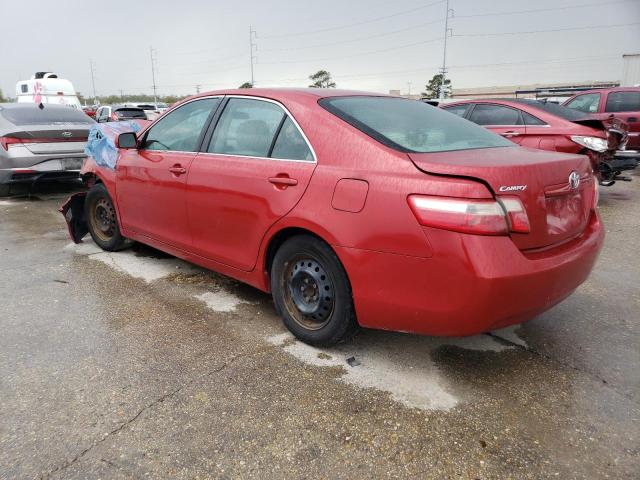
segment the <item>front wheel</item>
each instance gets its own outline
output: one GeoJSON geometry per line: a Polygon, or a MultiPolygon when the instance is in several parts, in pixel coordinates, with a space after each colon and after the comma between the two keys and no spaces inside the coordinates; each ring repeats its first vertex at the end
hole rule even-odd
{"type": "Polygon", "coordinates": [[[297,337],[306,343],[317,346],[330,346],[354,336],[358,328],[354,310],[351,290],[347,275],[338,257],[326,243],[310,235],[300,235],[287,240],[276,253],[271,271],[272,294],[276,308],[288,329],[297,337]]]}
{"type": "Polygon", "coordinates": [[[86,195],[85,204],[85,217],[90,234],[97,245],[104,250],[109,251],[117,251],[129,246],[130,241],[123,237],[120,233],[116,212],[112,201],[106,188],[103,184],[99,183],[93,186],[86,195]]]}

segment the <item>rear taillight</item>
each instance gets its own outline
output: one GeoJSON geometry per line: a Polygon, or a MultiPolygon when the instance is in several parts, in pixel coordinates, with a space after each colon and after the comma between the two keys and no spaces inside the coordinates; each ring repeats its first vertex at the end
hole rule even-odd
{"type": "Polygon", "coordinates": [[[504,198],[499,201],[483,199],[468,199],[419,195],[409,195],[408,202],[420,225],[460,232],[481,235],[506,235],[510,232],[516,232],[525,233],[529,231],[529,222],[524,207],[518,198],[504,198]]]}
{"type": "Polygon", "coordinates": [[[5,151],[8,151],[10,145],[16,144],[18,143],[22,143],[23,141],[22,139],[11,137],[0,137],[0,143],[5,151]]]}

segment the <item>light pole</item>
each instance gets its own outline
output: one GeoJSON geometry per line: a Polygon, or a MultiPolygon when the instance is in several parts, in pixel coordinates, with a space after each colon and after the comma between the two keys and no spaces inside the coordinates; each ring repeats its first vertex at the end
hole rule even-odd
{"type": "Polygon", "coordinates": [[[453,18],[453,9],[449,9],[449,0],[446,0],[446,9],[445,24],[444,35],[443,58],[443,64],[441,70],[441,83],[439,91],[439,98],[444,100],[445,96],[445,82],[447,70],[446,65],[447,39],[449,35],[452,31],[448,26],[448,21],[451,15],[453,18]]]}

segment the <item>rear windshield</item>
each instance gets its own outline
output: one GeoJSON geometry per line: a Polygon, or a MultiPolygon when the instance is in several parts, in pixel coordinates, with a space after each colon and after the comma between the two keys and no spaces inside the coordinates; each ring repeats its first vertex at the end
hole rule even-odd
{"type": "Polygon", "coordinates": [[[534,100],[521,102],[527,104],[551,114],[570,121],[583,120],[590,116],[585,112],[554,103],[550,102],[542,102],[534,100]]]}
{"type": "Polygon", "coordinates": [[[144,110],[140,109],[128,108],[118,109],[115,112],[118,117],[125,118],[146,118],[146,114],[145,114],[144,110]]]}
{"type": "Polygon", "coordinates": [[[26,125],[49,124],[94,124],[94,120],[89,117],[81,110],[77,110],[73,108],[56,106],[57,107],[45,106],[42,110],[35,105],[22,108],[0,108],[0,115],[13,124],[19,126],[26,125]]]}
{"type": "Polygon", "coordinates": [[[321,106],[383,144],[400,151],[425,153],[483,148],[512,147],[513,143],[475,124],[443,110],[418,101],[399,98],[355,96],[326,98],[319,101],[321,106]]]}

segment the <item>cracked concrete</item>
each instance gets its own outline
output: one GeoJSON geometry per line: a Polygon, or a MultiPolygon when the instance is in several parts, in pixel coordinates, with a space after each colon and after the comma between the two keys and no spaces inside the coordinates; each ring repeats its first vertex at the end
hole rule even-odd
{"type": "Polygon", "coordinates": [[[62,219],[55,210],[64,196],[43,191],[35,198],[3,200],[0,206],[0,292],[0,479],[27,478],[472,478],[636,478],[640,467],[640,299],[637,287],[640,263],[628,242],[638,230],[640,182],[602,190],[602,210],[609,238],[592,278],[567,301],[525,325],[469,339],[439,339],[365,330],[354,341],[330,350],[313,350],[291,339],[274,313],[270,297],[227,278],[184,264],[145,247],[123,253],[115,262],[99,262],[90,244],[69,248],[62,219]],[[354,355],[361,364],[351,367],[345,360],[354,355]],[[154,277],[138,274],[140,266],[154,277]]]}

